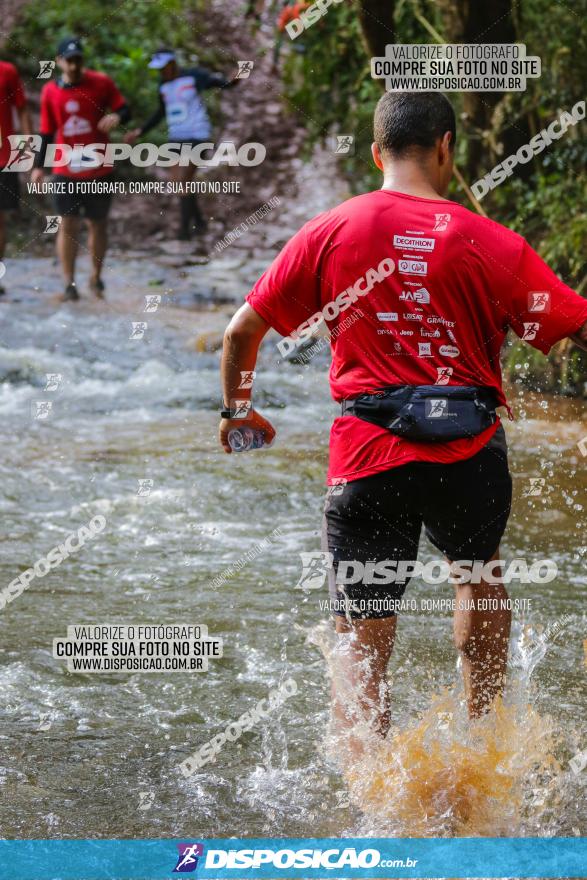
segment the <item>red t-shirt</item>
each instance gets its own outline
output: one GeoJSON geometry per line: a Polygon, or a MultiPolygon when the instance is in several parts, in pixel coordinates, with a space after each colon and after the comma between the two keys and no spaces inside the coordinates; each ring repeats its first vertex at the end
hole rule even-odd
{"type": "Polygon", "coordinates": [[[0,167],[4,167],[9,160],[11,151],[9,137],[14,133],[13,108],[22,108],[26,103],[26,99],[19,74],[15,66],[7,62],[0,61],[0,167]]]}
{"type": "MultiPolygon", "coordinates": [[[[349,287],[355,290],[339,298],[339,314],[326,321],[331,332],[332,360],[329,379],[334,400],[339,401],[391,385],[474,385],[494,388],[504,405],[499,354],[508,327],[546,354],[555,342],[575,332],[587,319],[587,301],[561,282],[521,236],[495,222],[475,214],[451,200],[421,198],[380,189],[349,200],[308,222],[287,244],[247,297],[249,305],[280,334],[288,336],[349,287]]],[[[329,482],[343,478],[353,480],[413,461],[449,463],[475,455],[492,436],[497,424],[476,437],[444,443],[413,442],[393,435],[388,430],[352,416],[337,417],[331,428],[329,482]]]]}
{"type": "MultiPolygon", "coordinates": [[[[105,114],[119,110],[126,102],[111,78],[102,73],[85,69],[78,85],[65,85],[58,81],[52,81],[45,85],[41,93],[41,104],[40,127],[41,134],[52,135],[54,144],[65,144],[71,146],[96,143],[105,144],[109,142],[108,136],[97,128],[97,124],[105,114]]],[[[103,165],[96,167],[88,167],[88,162],[75,158],[71,163],[63,167],[58,166],[53,169],[56,174],[69,176],[78,179],[89,179],[110,173],[113,165],[103,165]]],[[[56,159],[59,160],[60,153],[56,150],[56,159]]]]}

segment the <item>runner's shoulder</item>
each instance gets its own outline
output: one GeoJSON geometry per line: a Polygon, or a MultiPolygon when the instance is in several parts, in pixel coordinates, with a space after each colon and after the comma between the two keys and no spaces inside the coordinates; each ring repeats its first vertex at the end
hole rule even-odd
{"type": "Polygon", "coordinates": [[[510,255],[515,259],[520,255],[525,243],[525,237],[504,225],[488,217],[483,216],[464,206],[454,202],[449,202],[450,205],[455,207],[454,216],[455,224],[452,230],[465,238],[469,238],[472,243],[477,243],[502,256],[510,255]]]}
{"type": "Polygon", "coordinates": [[[201,90],[217,87],[224,87],[230,83],[222,73],[211,70],[205,67],[196,66],[188,69],[182,69],[180,76],[189,76],[193,79],[196,89],[201,90]]]}
{"type": "Polygon", "coordinates": [[[41,89],[40,96],[41,100],[45,100],[51,96],[59,93],[60,91],[59,80],[50,80],[44,84],[41,89]]]}
{"type": "Polygon", "coordinates": [[[19,77],[18,69],[13,63],[1,60],[0,61],[0,75],[5,76],[19,77]]]}
{"type": "MultiPolygon", "coordinates": [[[[488,252],[501,255],[502,261],[509,257],[508,263],[519,259],[525,243],[523,236],[492,219],[484,217],[456,202],[448,200],[431,201],[430,205],[434,208],[433,214],[446,213],[451,219],[446,228],[451,234],[459,236],[464,243],[468,241],[479,246],[488,252]]],[[[352,229],[355,225],[367,227],[366,218],[373,213],[379,214],[381,210],[380,189],[349,198],[338,205],[315,216],[302,227],[308,240],[318,245],[325,243],[334,235],[345,228],[352,229]]]]}
{"type": "Polygon", "coordinates": [[[93,87],[107,87],[109,88],[114,85],[114,80],[107,74],[101,71],[85,68],[84,71],[84,78],[86,83],[93,87]]]}
{"type": "Polygon", "coordinates": [[[192,78],[197,86],[200,83],[208,81],[212,75],[208,69],[198,66],[186,68],[181,68],[178,75],[180,79],[184,77],[192,78]]]}
{"type": "Polygon", "coordinates": [[[317,237],[330,234],[345,225],[362,207],[363,203],[367,206],[367,199],[372,193],[367,193],[352,197],[325,211],[318,214],[305,223],[303,227],[307,235],[317,237]]]}

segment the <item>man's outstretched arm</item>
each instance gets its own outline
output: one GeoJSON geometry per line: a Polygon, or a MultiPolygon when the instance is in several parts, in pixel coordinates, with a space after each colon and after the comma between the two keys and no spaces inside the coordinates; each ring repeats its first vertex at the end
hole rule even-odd
{"type": "MultiPolygon", "coordinates": [[[[234,315],[225,332],[221,368],[224,409],[234,409],[234,401],[250,400],[252,395],[252,384],[246,380],[255,369],[259,347],[270,326],[252,307],[245,303],[234,315]],[[241,387],[245,384],[251,387],[241,387]]],[[[228,442],[228,434],[231,429],[247,426],[265,432],[265,442],[270,443],[275,435],[274,427],[251,407],[245,418],[231,419],[222,419],[219,428],[219,438],[225,452],[229,453],[232,451],[228,442]]]]}
{"type": "Polygon", "coordinates": [[[587,351],[587,322],[582,325],[582,326],[577,332],[569,337],[572,341],[584,350],[587,351]]]}

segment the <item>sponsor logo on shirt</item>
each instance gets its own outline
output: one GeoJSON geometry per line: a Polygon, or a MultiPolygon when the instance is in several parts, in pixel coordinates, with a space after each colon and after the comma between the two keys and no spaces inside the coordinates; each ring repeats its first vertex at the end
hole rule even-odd
{"type": "Polygon", "coordinates": [[[448,385],[449,380],[453,373],[453,367],[437,367],[437,378],[435,384],[438,385],[448,385]]]}
{"type": "Polygon", "coordinates": [[[63,135],[66,137],[71,137],[84,134],[91,133],[93,129],[89,121],[85,118],[74,115],[69,117],[63,126],[63,135]]]}
{"type": "Polygon", "coordinates": [[[378,320],[383,322],[390,321],[398,321],[398,312],[378,312],[377,315],[378,320]]]}
{"type": "Polygon", "coordinates": [[[442,231],[446,230],[449,223],[451,219],[451,214],[447,213],[435,213],[435,223],[432,231],[442,231]]]}
{"type": "Polygon", "coordinates": [[[427,342],[418,342],[418,357],[432,357],[431,348],[431,343],[427,342]]]}
{"type": "Polygon", "coordinates": [[[550,310],[550,292],[546,291],[533,291],[528,293],[528,312],[539,312],[548,313],[550,310]]]}
{"type": "Polygon", "coordinates": [[[447,334],[452,342],[456,343],[456,338],[452,331],[449,329],[447,329],[447,334]]]}
{"type": "Polygon", "coordinates": [[[460,350],[455,346],[446,345],[442,345],[439,349],[439,353],[444,356],[449,357],[456,357],[460,354],[460,350]]]}
{"type": "Polygon", "coordinates": [[[441,316],[431,316],[427,318],[427,322],[433,324],[442,324],[447,327],[454,327],[456,322],[450,321],[445,318],[441,316]]]}
{"type": "Polygon", "coordinates": [[[395,247],[403,249],[411,249],[425,251],[433,251],[435,244],[435,239],[430,238],[394,235],[393,243],[395,247]]]}
{"type": "Polygon", "coordinates": [[[186,121],[188,117],[188,104],[181,102],[176,102],[172,104],[168,104],[166,108],[167,116],[170,125],[182,123],[186,121]]]}
{"type": "Polygon", "coordinates": [[[69,113],[73,114],[78,112],[80,108],[80,105],[78,101],[73,99],[69,99],[65,104],[65,110],[69,113]]]}
{"type": "Polygon", "coordinates": [[[414,331],[412,330],[401,330],[400,332],[400,336],[412,336],[414,335],[414,331]]]}
{"type": "Polygon", "coordinates": [[[380,328],[382,329],[377,329],[377,334],[380,335],[396,335],[391,330],[380,328]]]}
{"type": "Polygon", "coordinates": [[[403,274],[407,274],[426,275],[427,273],[428,264],[423,261],[401,259],[399,262],[399,272],[403,274]]]}
{"type": "Polygon", "coordinates": [[[433,330],[428,330],[422,327],[421,326],[420,332],[423,337],[434,338],[440,338],[441,334],[440,330],[437,328],[433,330]]]}
{"type": "Polygon", "coordinates": [[[395,341],[392,346],[392,350],[387,351],[384,353],[388,356],[401,355],[405,355],[406,353],[403,348],[403,344],[399,341],[395,341]]]}
{"type": "Polygon", "coordinates": [[[412,301],[423,304],[428,304],[430,301],[430,295],[427,289],[421,286],[417,291],[403,291],[400,295],[400,300],[408,301],[412,301]]]}
{"type": "Polygon", "coordinates": [[[537,322],[533,322],[531,323],[524,323],[523,325],[524,331],[522,337],[523,340],[530,341],[535,339],[540,328],[540,324],[537,322]]]}
{"type": "Polygon", "coordinates": [[[413,321],[421,321],[423,320],[423,316],[422,314],[414,313],[403,313],[402,317],[406,320],[413,321]]]}

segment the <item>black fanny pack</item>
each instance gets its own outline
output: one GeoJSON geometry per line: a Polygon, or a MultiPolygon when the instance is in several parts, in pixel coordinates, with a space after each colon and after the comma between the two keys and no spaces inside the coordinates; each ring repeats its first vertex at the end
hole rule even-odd
{"type": "Polygon", "coordinates": [[[375,393],[362,395],[355,399],[342,401],[342,415],[352,415],[385,428],[394,434],[412,440],[430,442],[444,442],[478,435],[497,421],[495,409],[498,403],[494,390],[485,387],[424,385],[420,386],[392,386],[375,393]]]}

